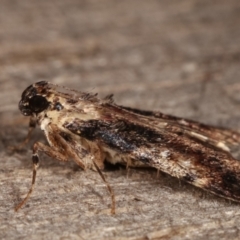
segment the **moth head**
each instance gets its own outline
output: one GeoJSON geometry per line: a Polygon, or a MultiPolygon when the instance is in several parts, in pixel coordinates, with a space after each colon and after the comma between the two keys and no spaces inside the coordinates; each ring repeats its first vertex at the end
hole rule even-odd
{"type": "Polygon", "coordinates": [[[35,114],[37,114],[45,110],[49,107],[50,104],[47,99],[47,94],[49,86],[48,87],[48,82],[44,81],[41,81],[27,87],[22,94],[21,99],[19,103],[19,108],[23,115],[28,116],[35,114]]]}

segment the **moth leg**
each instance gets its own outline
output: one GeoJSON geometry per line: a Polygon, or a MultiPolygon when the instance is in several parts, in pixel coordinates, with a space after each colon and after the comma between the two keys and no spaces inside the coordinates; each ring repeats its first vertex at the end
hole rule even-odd
{"type": "MultiPolygon", "coordinates": [[[[93,154],[82,154],[82,158],[84,163],[86,166],[87,168],[87,163],[90,164],[90,160],[92,164],[93,162],[93,166],[91,166],[91,169],[97,171],[100,176],[105,184],[111,197],[111,214],[115,214],[115,203],[116,203],[115,199],[115,195],[113,190],[108,182],[105,177],[101,170],[102,169],[104,168],[104,164],[105,154],[103,154],[103,151],[97,146],[92,145],[91,147],[90,145],[90,152],[93,154]]],[[[76,160],[75,161],[76,163],[76,160]]]]}
{"type": "Polygon", "coordinates": [[[49,156],[60,161],[67,161],[69,160],[68,157],[61,153],[56,149],[43,144],[44,143],[38,142],[36,142],[33,147],[33,152],[32,156],[33,168],[32,181],[31,186],[25,198],[15,207],[15,211],[17,211],[25,204],[32,193],[34,189],[37,171],[37,169],[39,165],[39,158],[38,153],[39,151],[44,153],[49,156]]]}
{"type": "Polygon", "coordinates": [[[83,160],[82,161],[82,156],[84,156],[83,151],[82,152],[81,156],[79,156],[76,152],[71,146],[71,139],[68,139],[68,142],[62,135],[61,137],[60,132],[58,128],[55,124],[50,124],[49,127],[49,132],[47,133],[47,137],[50,144],[50,145],[55,146],[59,146],[58,151],[65,155],[67,155],[69,158],[74,160],[77,164],[79,166],[80,166],[84,171],[87,167],[83,160]]]}
{"type": "MultiPolygon", "coordinates": [[[[91,168],[93,170],[97,170],[104,183],[105,183],[109,193],[110,193],[112,205],[111,208],[111,214],[115,214],[115,196],[110,184],[109,184],[101,171],[104,165],[103,164],[105,156],[103,154],[101,150],[96,146],[90,146],[91,150],[89,154],[86,153],[86,150],[82,149],[81,150],[83,151],[78,151],[78,154],[73,150],[68,142],[62,137],[58,134],[53,135],[51,134],[48,136],[50,141],[56,141],[62,148],[63,149],[58,151],[64,151],[70,157],[84,170],[87,168],[91,168]],[[93,163],[93,166],[89,166],[90,162],[93,163]],[[80,156],[77,155],[80,154],[80,156]],[[92,159],[95,158],[95,160],[92,159]]],[[[56,129],[55,133],[57,132],[56,126],[52,125],[51,124],[52,129],[56,129]]],[[[50,156],[57,159],[59,159],[55,156],[50,156]]],[[[78,150],[80,150],[79,147],[78,150]]]]}
{"type": "Polygon", "coordinates": [[[55,138],[57,138],[59,144],[61,141],[61,145],[65,148],[65,150],[82,169],[90,168],[93,170],[97,171],[100,176],[105,184],[111,197],[112,206],[111,207],[111,214],[115,214],[115,196],[113,190],[110,185],[107,181],[103,174],[101,170],[104,166],[104,159],[105,157],[103,153],[100,148],[97,147],[92,145],[90,148],[90,152],[86,152],[85,148],[80,150],[82,151],[78,151],[78,154],[72,149],[66,141],[67,140],[63,139],[60,135],[55,135],[55,138]],[[93,163],[93,166],[90,165],[90,163],[93,163]],[[77,155],[79,154],[81,155],[79,156],[77,155]]]}
{"type": "Polygon", "coordinates": [[[78,147],[78,154],[74,151],[73,150],[66,141],[67,140],[63,139],[60,135],[55,135],[55,138],[58,138],[58,143],[61,142],[62,146],[64,146],[65,150],[82,169],[90,168],[93,170],[97,171],[100,176],[105,184],[111,197],[111,204],[112,202],[111,209],[111,214],[115,214],[115,196],[113,190],[110,185],[107,181],[103,174],[101,170],[102,169],[104,168],[104,162],[105,156],[100,148],[94,145],[90,146],[90,152],[89,152],[82,148],[81,151],[78,147]],[[93,163],[93,166],[90,165],[93,163]],[[77,155],[79,154],[80,156],[77,155]]]}
{"type": "Polygon", "coordinates": [[[104,182],[105,183],[108,190],[110,194],[111,198],[112,205],[111,208],[111,214],[115,214],[115,203],[116,203],[115,199],[115,195],[113,191],[113,190],[110,185],[107,181],[103,174],[98,166],[95,162],[94,160],[92,161],[97,171],[104,182]]]}
{"type": "Polygon", "coordinates": [[[28,133],[24,140],[16,146],[10,147],[12,150],[19,150],[23,149],[23,148],[29,141],[31,137],[32,133],[36,126],[36,118],[34,117],[30,117],[28,132],[28,133]]]}

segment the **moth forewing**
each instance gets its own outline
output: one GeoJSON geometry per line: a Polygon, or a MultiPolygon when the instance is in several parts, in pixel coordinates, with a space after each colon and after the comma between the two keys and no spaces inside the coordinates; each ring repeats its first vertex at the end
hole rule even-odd
{"type": "Polygon", "coordinates": [[[229,151],[229,146],[234,145],[239,145],[240,141],[240,133],[229,129],[212,126],[201,123],[191,120],[169,115],[164,114],[160,112],[145,111],[137,109],[121,106],[122,108],[140,115],[145,116],[155,121],[155,126],[160,128],[164,128],[169,131],[174,132],[180,132],[183,134],[194,135],[197,139],[198,137],[207,142],[211,142],[212,145],[218,146],[224,150],[229,151]]]}
{"type": "Polygon", "coordinates": [[[37,152],[41,151],[53,158],[62,161],[74,160],[82,169],[92,169],[98,171],[106,185],[112,197],[112,212],[115,212],[115,198],[112,190],[101,171],[104,167],[104,162],[109,162],[113,164],[120,163],[133,167],[138,166],[150,166],[225,198],[240,202],[240,163],[229,152],[229,146],[239,144],[240,134],[231,130],[210,126],[193,121],[163,114],[159,112],[144,111],[117,105],[112,101],[112,96],[101,100],[94,94],[84,93],[51,84],[47,82],[39,82],[30,86],[23,92],[19,107],[23,115],[35,117],[38,124],[45,133],[50,146],[46,146],[41,143],[34,144],[33,153],[33,174],[32,185],[26,198],[18,205],[17,210],[24,204],[30,195],[34,186],[39,158],[37,152]]]}

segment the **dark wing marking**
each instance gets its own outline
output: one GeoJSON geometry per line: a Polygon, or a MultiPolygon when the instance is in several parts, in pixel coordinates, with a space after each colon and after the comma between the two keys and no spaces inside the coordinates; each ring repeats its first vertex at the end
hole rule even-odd
{"type": "MultiPolygon", "coordinates": [[[[210,141],[213,140],[212,143],[213,145],[217,145],[218,142],[221,142],[230,146],[233,145],[239,145],[240,143],[240,133],[237,132],[226,128],[217,127],[205,124],[204,124],[191,120],[164,114],[160,112],[155,112],[136,109],[122,106],[120,107],[130,112],[150,118],[154,118],[158,120],[159,121],[165,122],[166,124],[165,128],[170,131],[176,131],[180,132],[187,129],[188,133],[187,134],[191,132],[198,133],[199,135],[206,136],[210,141]]],[[[196,135],[195,133],[195,137],[199,137],[196,135]]]]}
{"type": "Polygon", "coordinates": [[[136,122],[127,119],[123,116],[115,114],[115,118],[101,119],[99,120],[95,119],[84,121],[76,118],[73,122],[66,122],[62,125],[71,132],[80,136],[99,145],[117,152],[131,159],[137,160],[156,168],[173,176],[181,179],[201,188],[226,198],[236,201],[240,201],[240,162],[234,159],[229,153],[222,151],[208,143],[204,142],[199,139],[173,132],[170,132],[164,129],[157,129],[144,123],[140,124],[136,122]]]}

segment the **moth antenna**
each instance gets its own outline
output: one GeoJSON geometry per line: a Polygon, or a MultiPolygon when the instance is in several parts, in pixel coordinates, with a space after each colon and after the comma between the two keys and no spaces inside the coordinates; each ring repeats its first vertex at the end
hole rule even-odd
{"type": "Polygon", "coordinates": [[[96,163],[93,160],[93,163],[97,171],[104,182],[105,183],[108,190],[110,194],[111,198],[112,205],[111,208],[111,214],[115,214],[115,195],[112,188],[111,187],[105,178],[103,174],[96,163]]]}

